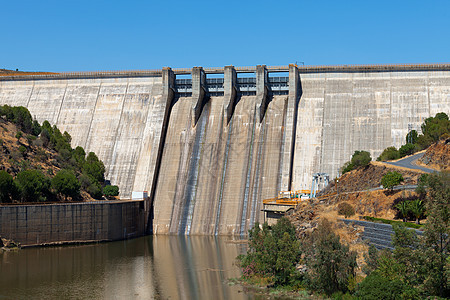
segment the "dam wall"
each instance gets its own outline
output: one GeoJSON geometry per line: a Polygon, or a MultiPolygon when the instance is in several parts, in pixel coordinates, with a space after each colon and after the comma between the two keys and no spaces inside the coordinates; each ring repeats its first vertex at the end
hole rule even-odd
{"type": "Polygon", "coordinates": [[[301,74],[302,95],[299,103],[294,156],[293,186],[296,190],[310,188],[311,174],[317,172],[326,172],[333,178],[337,176],[340,168],[351,156],[355,150],[365,150],[370,152],[372,159],[376,159],[384,149],[390,146],[400,147],[406,143],[405,137],[409,131],[414,129],[421,133],[421,125],[425,119],[439,112],[450,113],[450,72],[441,70],[431,71],[394,70],[387,72],[342,72],[301,74]]]}
{"type": "Polygon", "coordinates": [[[419,131],[423,120],[440,112],[450,113],[450,65],[423,65],[401,66],[393,65],[334,67],[265,67],[235,68],[231,66],[213,69],[199,68],[133,72],[77,73],[39,76],[0,77],[0,104],[23,105],[41,122],[47,120],[72,134],[72,146],[82,146],[87,151],[95,151],[106,166],[105,178],[120,186],[121,197],[129,197],[132,191],[149,190],[153,207],[153,234],[227,234],[242,235],[257,222],[263,221],[261,206],[263,199],[275,197],[280,190],[310,189],[313,173],[324,172],[335,178],[343,164],[350,159],[355,150],[368,150],[374,160],[387,146],[401,147],[408,131],[414,129],[419,131]]]}

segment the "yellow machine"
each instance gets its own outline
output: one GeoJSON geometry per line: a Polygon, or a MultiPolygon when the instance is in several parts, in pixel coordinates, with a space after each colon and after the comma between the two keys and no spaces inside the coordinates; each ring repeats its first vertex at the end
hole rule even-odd
{"type": "Polygon", "coordinates": [[[280,191],[277,198],[275,198],[267,199],[263,200],[263,204],[275,204],[286,205],[290,205],[294,206],[303,201],[310,198],[310,195],[311,191],[309,190],[299,190],[295,191],[280,191]]]}

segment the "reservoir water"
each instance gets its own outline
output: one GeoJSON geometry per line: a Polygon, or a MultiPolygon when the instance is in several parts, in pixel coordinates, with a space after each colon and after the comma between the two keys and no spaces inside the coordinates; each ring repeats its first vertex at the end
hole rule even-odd
{"type": "Polygon", "coordinates": [[[241,285],[230,285],[227,279],[240,277],[240,270],[235,264],[235,257],[245,251],[245,246],[227,237],[183,236],[148,236],[124,241],[86,245],[39,248],[26,248],[19,251],[0,252],[0,299],[252,299],[252,295],[246,293],[241,285]]]}

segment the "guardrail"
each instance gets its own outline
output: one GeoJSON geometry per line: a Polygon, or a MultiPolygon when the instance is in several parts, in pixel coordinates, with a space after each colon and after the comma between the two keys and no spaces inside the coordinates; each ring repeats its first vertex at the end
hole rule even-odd
{"type": "MultiPolygon", "coordinates": [[[[361,65],[327,65],[311,66],[307,65],[297,66],[300,74],[304,73],[339,72],[369,72],[392,71],[420,71],[441,70],[450,71],[450,63],[441,63],[437,64],[383,64],[361,65]]],[[[111,71],[68,72],[52,74],[26,75],[10,75],[0,76],[0,81],[5,80],[19,80],[42,79],[66,79],[89,78],[127,77],[162,76],[162,69],[155,70],[133,70],[111,71]]],[[[267,66],[268,72],[285,72],[289,71],[289,66],[267,66]]],[[[247,73],[256,72],[256,66],[248,67],[235,67],[236,73],[247,73]]],[[[224,67],[216,68],[204,68],[205,74],[220,74],[224,72],[224,67]]],[[[185,74],[191,74],[192,68],[174,68],[173,72],[180,75],[185,74]]]]}

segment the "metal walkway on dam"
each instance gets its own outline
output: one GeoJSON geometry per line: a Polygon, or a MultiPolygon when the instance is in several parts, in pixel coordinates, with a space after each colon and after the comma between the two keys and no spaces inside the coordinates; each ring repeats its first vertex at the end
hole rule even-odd
{"type": "Polygon", "coordinates": [[[431,65],[318,66],[246,67],[171,69],[148,71],[86,72],[27,76],[0,76],[0,103],[27,107],[40,123],[46,120],[71,134],[73,146],[81,146],[88,151],[95,151],[106,165],[106,179],[120,186],[122,197],[129,197],[132,191],[149,191],[154,205],[153,218],[153,232],[160,234],[242,234],[256,222],[263,220],[262,199],[275,197],[280,190],[309,189],[312,174],[325,171],[333,178],[337,176],[339,168],[349,159],[355,150],[367,150],[374,159],[388,146],[400,147],[404,143],[408,128],[419,130],[424,119],[439,112],[450,113],[450,64],[431,65]]]}

